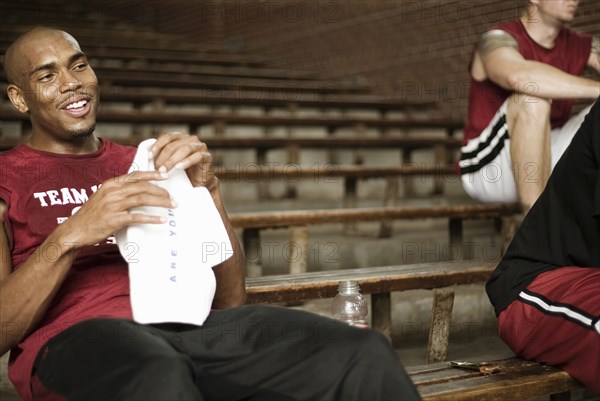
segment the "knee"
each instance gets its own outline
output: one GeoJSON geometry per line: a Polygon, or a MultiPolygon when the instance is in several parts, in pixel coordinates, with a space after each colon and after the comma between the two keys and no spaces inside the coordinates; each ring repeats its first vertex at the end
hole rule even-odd
{"type": "Polygon", "coordinates": [[[336,340],[337,345],[345,352],[353,354],[360,360],[368,364],[372,362],[376,364],[397,363],[397,357],[389,341],[380,333],[374,330],[351,328],[342,332],[336,340]]]}
{"type": "Polygon", "coordinates": [[[549,121],[551,109],[551,100],[520,93],[516,93],[509,97],[507,105],[507,117],[509,121],[520,120],[524,119],[543,122],[549,121]]]}
{"type": "Polygon", "coordinates": [[[365,357],[372,358],[379,361],[382,358],[390,358],[396,359],[395,353],[388,339],[386,338],[380,333],[374,330],[364,330],[360,344],[356,344],[359,351],[365,355],[365,357]]]}

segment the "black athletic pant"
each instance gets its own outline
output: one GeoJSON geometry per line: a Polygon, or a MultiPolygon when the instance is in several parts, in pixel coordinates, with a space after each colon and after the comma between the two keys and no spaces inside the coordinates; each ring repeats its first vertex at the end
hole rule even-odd
{"type": "Polygon", "coordinates": [[[89,401],[134,400],[420,400],[419,395],[386,339],[374,330],[356,329],[339,322],[310,313],[269,306],[244,306],[212,313],[202,327],[176,324],[146,326],[124,319],[94,319],[79,323],[50,340],[40,352],[35,363],[32,386],[35,400],[61,399],[89,401]]]}

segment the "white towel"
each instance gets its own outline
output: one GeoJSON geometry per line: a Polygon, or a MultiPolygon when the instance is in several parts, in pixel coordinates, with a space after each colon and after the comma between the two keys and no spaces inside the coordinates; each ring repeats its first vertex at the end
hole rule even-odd
{"type": "MultiPolygon", "coordinates": [[[[164,216],[168,221],[163,224],[148,224],[127,226],[115,234],[121,253],[129,265],[131,301],[134,320],[141,323],[152,323],[175,322],[202,325],[210,311],[216,288],[216,281],[212,267],[228,259],[233,253],[227,232],[211,196],[205,187],[193,188],[185,171],[173,169],[166,180],[153,183],[167,190],[178,204],[177,208],[144,207],[136,208],[129,211],[164,216]]],[[[150,139],[141,143],[129,171],[155,171],[154,161],[148,159],[148,149],[156,140],[150,139]]]]}

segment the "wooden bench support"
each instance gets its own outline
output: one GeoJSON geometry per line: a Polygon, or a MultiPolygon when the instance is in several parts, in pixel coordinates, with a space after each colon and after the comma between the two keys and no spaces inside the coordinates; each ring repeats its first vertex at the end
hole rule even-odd
{"type": "Polygon", "coordinates": [[[463,218],[449,218],[449,240],[450,260],[455,261],[466,259],[468,259],[464,254],[463,227],[463,218]]]}
{"type": "MultiPolygon", "coordinates": [[[[445,146],[435,145],[433,150],[434,151],[435,166],[447,164],[448,154],[447,150],[445,146]]],[[[436,176],[434,179],[434,184],[433,195],[442,195],[444,192],[444,177],[436,176]]]]}
{"type": "MultiPolygon", "coordinates": [[[[227,130],[227,125],[224,121],[220,120],[215,120],[213,124],[214,134],[217,138],[223,138],[227,130]]],[[[213,165],[219,166],[224,164],[224,156],[221,151],[217,149],[218,150],[210,150],[214,158],[213,165]]]]}
{"type": "MultiPolygon", "coordinates": [[[[300,147],[297,145],[291,145],[287,148],[288,156],[288,161],[289,161],[288,165],[297,166],[299,165],[300,157],[300,147]]],[[[294,180],[286,180],[286,188],[284,196],[287,199],[297,199],[297,186],[294,180]]]]}
{"type": "MultiPolygon", "coordinates": [[[[357,179],[354,177],[346,177],[344,180],[344,197],[343,204],[344,208],[352,208],[356,207],[357,199],[357,179]]],[[[355,222],[349,222],[344,224],[344,234],[349,236],[351,235],[355,235],[358,233],[357,226],[355,222]]]]}
{"type": "MultiPolygon", "coordinates": [[[[261,200],[267,200],[271,198],[269,187],[269,182],[264,180],[257,181],[258,199],[261,200]]],[[[256,149],[256,162],[258,166],[267,166],[267,151],[264,149],[256,149]]]]}
{"type": "MultiPolygon", "coordinates": [[[[298,165],[300,161],[300,147],[296,144],[291,143],[287,148],[287,156],[288,164],[298,165]]],[[[287,181],[286,184],[286,188],[284,196],[287,199],[295,199],[297,196],[297,188],[295,183],[287,181]]],[[[298,114],[298,107],[297,103],[293,103],[288,106],[289,115],[293,118],[296,118],[298,114]]],[[[294,136],[295,128],[290,126],[286,128],[286,137],[292,139],[294,136]]]]}
{"type": "Polygon", "coordinates": [[[391,296],[390,292],[384,292],[380,293],[375,293],[371,295],[371,306],[372,324],[372,328],[382,333],[390,342],[392,341],[391,308],[391,296]]]}
{"type": "MultiPolygon", "coordinates": [[[[364,164],[365,157],[364,153],[364,149],[358,148],[354,150],[354,164],[356,165],[360,165],[364,164]]],[[[367,128],[365,124],[361,123],[359,123],[354,127],[355,135],[358,138],[365,138],[366,136],[366,132],[367,128]]]]}
{"type": "MultiPolygon", "coordinates": [[[[387,178],[386,183],[384,198],[384,207],[389,207],[396,206],[398,196],[399,188],[399,182],[398,178],[387,178]]],[[[379,237],[382,238],[389,238],[392,236],[393,226],[391,221],[383,221],[380,226],[379,237]]]]}
{"type": "Polygon", "coordinates": [[[290,274],[295,274],[304,273],[307,271],[308,253],[308,230],[306,226],[300,226],[291,228],[291,235],[290,242],[288,245],[288,250],[289,270],[290,274]]]}
{"type": "MultiPolygon", "coordinates": [[[[338,155],[336,150],[332,147],[328,147],[327,150],[327,160],[329,165],[335,165],[339,164],[338,161],[338,155]]],[[[332,139],[336,137],[335,136],[336,128],[332,126],[328,126],[327,129],[327,137],[332,139]]]]}
{"type": "Polygon", "coordinates": [[[255,228],[248,228],[243,230],[243,244],[246,261],[246,277],[258,277],[262,276],[262,254],[260,236],[260,230],[255,228]]]}
{"type": "Polygon", "coordinates": [[[434,298],[433,303],[431,325],[429,336],[428,344],[427,363],[443,361],[446,359],[454,299],[454,290],[449,287],[444,289],[437,289],[433,291],[434,298]]]}
{"type": "MultiPolygon", "coordinates": [[[[403,195],[408,198],[415,196],[415,190],[414,181],[413,177],[403,177],[403,181],[404,191],[403,195]]],[[[402,163],[406,165],[412,163],[412,149],[404,148],[402,150],[402,163]]]]}

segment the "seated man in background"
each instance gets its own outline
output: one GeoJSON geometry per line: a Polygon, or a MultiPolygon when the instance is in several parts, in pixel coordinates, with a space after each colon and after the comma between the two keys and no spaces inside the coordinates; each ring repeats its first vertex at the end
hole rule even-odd
{"type": "Polygon", "coordinates": [[[4,58],[10,102],[21,112],[29,114],[33,132],[27,142],[0,155],[0,227],[0,355],[12,349],[8,375],[25,401],[51,399],[84,400],[266,400],[417,400],[421,399],[386,339],[377,332],[353,328],[340,322],[306,312],[273,307],[241,306],[245,302],[244,259],[221,200],[219,179],[213,174],[211,154],[197,136],[171,133],[160,136],[150,150],[158,171],[126,174],[137,149],[97,138],[94,133],[99,96],[97,79],[76,39],[62,31],[39,27],[21,36],[10,46],[4,58]],[[133,225],[165,223],[159,216],[128,212],[142,206],[176,208],[167,191],[149,182],[162,180],[172,168],[184,169],[194,187],[206,187],[215,203],[233,246],[234,256],[214,267],[217,285],[212,312],[201,327],[184,324],[143,325],[132,320],[128,266],[111,236],[122,228],[133,225]]]}
{"type": "Polygon", "coordinates": [[[570,144],[557,164],[542,194],[526,216],[502,260],[487,284],[487,292],[498,316],[500,337],[521,357],[562,368],[589,388],[600,394],[600,100],[597,100],[570,144]]]}
{"type": "Polygon", "coordinates": [[[527,9],[519,20],[504,23],[482,35],[476,48],[470,66],[471,83],[468,114],[460,163],[463,187],[470,196],[482,202],[520,202],[526,212],[533,204],[545,186],[552,169],[577,130],[589,108],[570,118],[573,99],[595,100],[600,94],[600,82],[580,77],[587,65],[600,73],[600,41],[585,34],[575,32],[564,25],[574,19],[579,0],[528,0],[527,9]]]}

